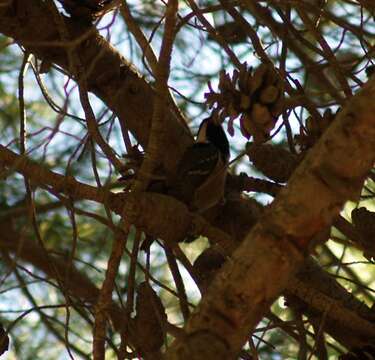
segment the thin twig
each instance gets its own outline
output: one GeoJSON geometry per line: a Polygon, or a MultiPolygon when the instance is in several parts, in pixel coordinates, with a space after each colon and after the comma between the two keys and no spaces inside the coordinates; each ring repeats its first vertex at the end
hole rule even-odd
{"type": "Polygon", "coordinates": [[[170,66],[172,51],[175,35],[176,19],[178,8],[178,0],[169,0],[166,10],[165,17],[165,28],[160,52],[155,74],[156,84],[152,122],[146,156],[138,173],[137,180],[134,185],[134,191],[142,191],[147,189],[149,182],[154,171],[160,163],[162,156],[164,141],[164,122],[165,110],[167,106],[166,100],[168,92],[168,81],[170,70],[170,66]]]}

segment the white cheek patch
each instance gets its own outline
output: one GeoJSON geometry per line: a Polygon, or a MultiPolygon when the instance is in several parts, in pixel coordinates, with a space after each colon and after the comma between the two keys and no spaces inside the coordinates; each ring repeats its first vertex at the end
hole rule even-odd
{"type": "Polygon", "coordinates": [[[197,138],[196,141],[198,143],[203,143],[207,142],[207,138],[206,134],[207,128],[207,122],[204,122],[198,132],[197,138]]]}

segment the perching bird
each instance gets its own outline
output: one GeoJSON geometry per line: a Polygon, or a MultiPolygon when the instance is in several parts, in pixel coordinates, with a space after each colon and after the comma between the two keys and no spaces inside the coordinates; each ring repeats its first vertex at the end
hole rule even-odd
{"type": "Polygon", "coordinates": [[[197,136],[196,142],[191,146],[187,148],[178,165],[175,177],[172,179],[168,193],[189,206],[192,211],[202,212],[210,208],[220,202],[224,196],[224,189],[230,152],[228,139],[221,125],[212,118],[206,118],[200,125],[197,136]]]}
{"type": "MultiPolygon", "coordinates": [[[[211,118],[206,118],[200,125],[195,143],[186,149],[181,159],[178,164],[176,174],[168,182],[166,193],[185,203],[191,210],[201,213],[219,203],[224,197],[224,189],[230,153],[228,140],[224,131],[221,125],[211,118]]],[[[154,240],[152,237],[147,237],[141,245],[142,250],[147,251],[154,240]]],[[[189,238],[187,242],[192,241],[189,238]]]]}

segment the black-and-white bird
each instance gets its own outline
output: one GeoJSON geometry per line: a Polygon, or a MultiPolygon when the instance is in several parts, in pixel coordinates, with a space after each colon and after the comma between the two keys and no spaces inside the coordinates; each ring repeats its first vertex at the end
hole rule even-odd
{"type": "Polygon", "coordinates": [[[178,165],[176,175],[172,180],[170,189],[168,193],[188,205],[192,211],[202,212],[212,207],[221,201],[224,197],[224,190],[228,164],[230,155],[229,143],[224,130],[220,123],[211,118],[205,118],[200,125],[195,143],[191,146],[187,148],[178,165]]]}
{"type": "MultiPolygon", "coordinates": [[[[221,125],[212,118],[207,118],[202,121],[199,128],[195,143],[186,149],[181,159],[178,164],[176,173],[172,178],[168,179],[165,192],[170,195],[183,202],[193,211],[201,213],[211,208],[222,201],[224,197],[224,192],[227,170],[230,154],[229,143],[224,130],[221,125]]],[[[147,237],[141,245],[142,250],[147,251],[154,240],[152,237],[147,237]]]]}

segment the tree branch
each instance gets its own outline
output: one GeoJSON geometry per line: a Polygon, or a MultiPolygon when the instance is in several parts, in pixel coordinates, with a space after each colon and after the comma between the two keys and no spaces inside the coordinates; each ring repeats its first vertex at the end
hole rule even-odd
{"type": "MultiPolygon", "coordinates": [[[[0,7],[0,32],[11,37],[28,51],[44,61],[54,63],[60,66],[69,74],[73,75],[69,65],[68,54],[73,49],[80,55],[81,65],[86,71],[88,89],[101,99],[118,117],[120,122],[124,122],[128,128],[143,147],[147,147],[153,110],[154,90],[140,75],[129,62],[124,59],[98,32],[94,27],[76,20],[64,17],[66,28],[71,37],[71,41],[63,41],[60,36],[58,27],[50,20],[51,14],[45,2],[39,1],[17,0],[17,7],[13,1],[0,7]]],[[[186,147],[192,142],[191,136],[184,126],[177,120],[174,110],[169,108],[165,116],[165,134],[166,138],[162,161],[166,170],[173,172],[177,163],[186,147]]]]}
{"type": "Polygon", "coordinates": [[[190,359],[197,355],[196,351],[204,351],[199,345],[204,344],[205,358],[233,358],[240,350],[249,334],[275,299],[286,286],[303,262],[305,254],[313,248],[315,238],[321,230],[330,225],[341,209],[345,201],[358,199],[364,180],[374,163],[375,153],[375,104],[372,100],[375,96],[375,78],[372,78],[348,103],[294,173],[285,189],[281,190],[274,202],[234,253],[231,261],[226,263],[217,275],[207,293],[203,298],[197,312],[193,314],[186,327],[189,337],[185,343],[176,342],[167,353],[167,359],[190,359]]]}

